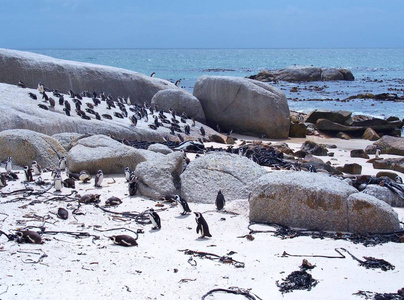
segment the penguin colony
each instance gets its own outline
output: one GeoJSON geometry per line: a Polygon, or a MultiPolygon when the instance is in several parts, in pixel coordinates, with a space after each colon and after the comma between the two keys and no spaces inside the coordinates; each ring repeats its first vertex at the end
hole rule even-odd
{"type": "MultiPolygon", "coordinates": [[[[135,127],[142,122],[149,128],[153,130],[157,130],[163,134],[167,140],[177,140],[182,142],[185,140],[184,136],[192,135],[200,135],[200,138],[205,139],[205,130],[203,127],[197,128],[193,118],[189,118],[185,112],[179,113],[172,109],[165,111],[161,109],[156,105],[152,106],[146,102],[141,105],[137,103],[132,104],[130,98],[121,96],[115,97],[104,92],[99,93],[95,91],[91,92],[87,91],[76,93],[71,89],[65,94],[58,90],[51,90],[45,87],[42,83],[38,83],[37,89],[40,95],[30,92],[27,94],[32,100],[39,101],[38,107],[51,112],[62,113],[69,117],[76,116],[89,121],[94,120],[101,121],[119,119],[124,120],[128,120],[128,126],[135,127]],[[105,113],[105,109],[111,112],[105,113]]],[[[21,80],[18,85],[25,89],[25,85],[21,80]]],[[[179,86],[180,79],[174,85],[179,86]]],[[[155,73],[150,74],[152,78],[155,73]]]]}
{"type": "MultiPolygon", "coordinates": [[[[61,193],[64,188],[74,188],[74,181],[79,181],[83,184],[90,184],[92,181],[92,176],[88,171],[84,170],[77,174],[69,173],[66,167],[66,157],[61,157],[59,161],[59,168],[50,171],[53,179],[52,185],[54,190],[54,194],[61,193]],[[71,176],[62,181],[62,168],[66,171],[66,175],[71,176]],[[73,181],[73,184],[69,183],[68,179],[73,181]]],[[[37,161],[33,161],[30,166],[25,166],[23,171],[24,175],[22,182],[26,187],[33,181],[36,185],[41,179],[42,172],[47,172],[50,170],[43,170],[37,161]]],[[[30,230],[18,230],[16,233],[16,240],[20,243],[27,243],[42,244],[44,242],[40,233],[30,230]]],[[[208,224],[201,212],[194,212],[196,224],[196,233],[200,233],[200,238],[211,237],[208,224]]],[[[123,175],[128,185],[128,190],[129,196],[135,196],[137,192],[137,183],[138,179],[135,174],[128,166],[123,171],[123,175]]],[[[12,158],[8,157],[4,167],[6,171],[1,173],[1,187],[7,186],[7,180],[12,180],[14,181],[18,179],[17,173],[13,171],[13,165],[12,158]]],[[[108,237],[114,244],[129,247],[138,245],[137,239],[129,235],[114,235],[108,237]]],[[[152,226],[152,230],[160,230],[162,227],[162,222],[159,214],[152,207],[145,212],[152,226]]],[[[181,215],[189,215],[192,211],[187,201],[179,195],[175,195],[172,199],[176,202],[181,211],[181,215]]],[[[96,204],[100,203],[100,195],[96,194],[85,194],[78,199],[78,204],[96,204]]],[[[115,207],[123,203],[119,197],[111,196],[105,202],[104,207],[115,207]]],[[[102,184],[104,176],[102,170],[99,170],[94,178],[94,188],[103,188],[102,184]]],[[[69,211],[63,207],[59,207],[55,214],[60,220],[67,220],[69,217],[69,211]]],[[[223,210],[225,203],[224,197],[220,189],[217,196],[216,201],[217,210],[223,210]]]]}

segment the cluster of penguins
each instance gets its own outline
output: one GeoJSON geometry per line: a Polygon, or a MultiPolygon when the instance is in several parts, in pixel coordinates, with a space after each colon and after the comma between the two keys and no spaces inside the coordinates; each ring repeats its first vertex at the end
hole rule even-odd
{"type": "MultiPolygon", "coordinates": [[[[84,170],[79,173],[72,173],[67,170],[65,157],[59,158],[59,168],[52,170],[53,186],[56,192],[61,192],[62,186],[75,189],[75,181],[78,180],[84,183],[88,183],[92,180],[92,176],[88,171],[84,170]],[[65,170],[69,177],[62,181],[62,171],[65,170]]],[[[34,182],[39,185],[46,184],[41,180],[41,175],[43,171],[37,161],[33,161],[31,166],[24,166],[25,181],[23,182],[26,187],[29,183],[34,182]],[[35,174],[36,180],[33,179],[35,174]]],[[[18,243],[29,243],[42,244],[43,242],[41,235],[35,231],[27,230],[23,230],[16,233],[18,243]]],[[[5,166],[5,172],[0,173],[0,188],[7,186],[7,180],[18,180],[17,172],[13,172],[12,158],[8,157],[5,166]]],[[[209,231],[209,227],[201,212],[194,212],[197,225],[196,230],[201,238],[212,237],[209,231]]],[[[138,179],[133,170],[132,172],[127,166],[124,170],[124,175],[128,184],[129,196],[136,196],[138,179]]],[[[137,246],[136,238],[126,235],[116,235],[109,237],[115,244],[125,246],[137,246]]],[[[152,230],[157,230],[161,229],[161,219],[157,212],[151,208],[146,212],[152,225],[152,230]]],[[[98,194],[87,194],[80,196],[79,203],[88,204],[96,204],[100,202],[98,194]]],[[[179,195],[175,195],[173,200],[182,207],[182,215],[186,215],[192,212],[186,200],[179,195]]],[[[216,207],[218,211],[223,210],[225,203],[225,197],[219,189],[216,199],[216,207]]],[[[101,188],[104,176],[102,170],[99,170],[94,179],[94,187],[101,188]]],[[[105,201],[105,206],[116,206],[122,203],[120,198],[112,196],[105,201]]],[[[67,210],[62,207],[58,208],[57,216],[61,219],[67,220],[69,214],[67,210]]],[[[6,235],[4,232],[0,232],[6,235]]]]}
{"type": "MultiPolygon", "coordinates": [[[[194,118],[188,118],[187,114],[183,111],[179,116],[174,109],[170,108],[168,112],[159,109],[158,105],[151,105],[146,102],[141,105],[137,103],[132,104],[129,95],[127,98],[119,96],[115,99],[111,94],[106,95],[102,92],[98,94],[96,91],[90,92],[86,91],[79,93],[69,90],[68,95],[72,102],[71,104],[59,90],[51,90],[45,87],[42,83],[38,83],[37,89],[43,102],[38,104],[41,109],[54,111],[57,104],[61,107],[67,116],[71,116],[75,111],[76,115],[86,120],[96,119],[101,121],[103,119],[112,120],[115,118],[122,119],[129,118],[131,126],[136,126],[139,121],[146,122],[149,128],[155,130],[159,128],[167,128],[170,134],[177,137],[182,143],[184,140],[183,134],[190,136],[192,128],[196,126],[194,118]],[[104,102],[107,110],[114,111],[111,113],[104,113],[100,114],[96,109],[104,102]],[[85,102],[85,98],[89,98],[92,102],[85,102]],[[49,95],[51,92],[57,101],[49,95]]],[[[197,131],[203,138],[207,133],[202,125],[197,131]]],[[[38,100],[38,96],[30,91],[29,94],[30,98],[34,100],[38,100]]],[[[20,79],[18,86],[25,88],[25,84],[20,79]]],[[[178,85],[179,81],[175,83],[178,85]]]]}

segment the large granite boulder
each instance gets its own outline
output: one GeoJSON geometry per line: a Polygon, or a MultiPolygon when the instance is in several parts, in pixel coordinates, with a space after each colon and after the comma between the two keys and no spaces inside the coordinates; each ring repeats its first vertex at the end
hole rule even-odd
{"type": "Polygon", "coordinates": [[[203,107],[208,124],[215,129],[217,124],[225,131],[233,130],[238,133],[257,135],[265,134],[266,138],[287,138],[289,133],[290,119],[289,107],[285,95],[281,91],[267,84],[253,80],[242,78],[222,76],[215,77],[209,76],[202,76],[197,81],[194,88],[194,96],[199,99],[203,107]]]}
{"type": "MultiPolygon", "coordinates": [[[[8,113],[0,114],[0,130],[15,129],[27,129],[43,133],[47,135],[52,135],[60,133],[99,134],[107,135],[119,139],[158,142],[162,142],[166,139],[179,141],[178,135],[172,135],[168,126],[161,126],[155,131],[148,126],[153,124],[154,119],[150,114],[147,121],[145,118],[138,120],[136,126],[132,124],[130,117],[134,116],[133,105],[122,104],[128,113],[128,117],[119,118],[115,115],[123,113],[117,105],[113,108],[109,109],[105,101],[103,101],[97,106],[92,109],[100,115],[101,120],[97,120],[95,114],[91,114],[87,112],[87,103],[91,105],[93,102],[91,98],[85,97],[82,100],[81,111],[84,111],[89,119],[84,119],[76,114],[75,105],[69,95],[64,95],[65,100],[71,105],[70,117],[66,115],[64,110],[65,106],[59,104],[58,98],[49,92],[47,97],[53,97],[56,102],[55,107],[50,107],[49,103],[42,100],[42,95],[36,90],[27,88],[23,89],[13,85],[0,83],[0,110],[8,113]],[[31,99],[28,93],[32,93],[37,96],[37,100],[31,99]],[[47,109],[40,108],[39,105],[44,105],[47,109]]],[[[182,133],[181,134],[184,139],[193,140],[202,137],[198,129],[203,125],[198,122],[192,127],[192,120],[185,121],[191,126],[190,136],[182,133]]],[[[206,138],[217,133],[217,132],[203,124],[206,132],[206,138]]],[[[179,124],[183,133],[185,124],[182,122],[179,124]]],[[[169,112],[164,114],[169,118],[169,112]]]]}
{"type": "Polygon", "coordinates": [[[384,213],[388,210],[382,201],[361,196],[354,196],[357,190],[344,181],[323,174],[302,172],[288,172],[280,173],[266,174],[257,180],[249,198],[250,208],[250,221],[254,222],[275,223],[288,226],[320,230],[359,232],[389,232],[399,229],[398,217],[392,212],[384,213]],[[390,220],[381,226],[374,224],[380,220],[382,215],[390,220]]]}
{"type": "Polygon", "coordinates": [[[162,109],[168,112],[170,108],[174,109],[179,116],[184,112],[187,114],[188,118],[193,118],[201,123],[205,123],[206,121],[205,115],[202,106],[200,102],[196,97],[182,89],[166,89],[158,92],[154,95],[151,101],[151,105],[158,105],[159,109],[162,109]]]}
{"type": "Polygon", "coordinates": [[[354,193],[349,196],[347,200],[348,220],[349,222],[347,231],[351,232],[364,234],[371,233],[387,233],[400,230],[400,222],[397,214],[390,205],[370,195],[362,193],[354,193]]]}
{"type": "Polygon", "coordinates": [[[320,119],[326,119],[336,123],[343,124],[351,117],[352,113],[353,112],[345,111],[335,111],[320,109],[322,110],[315,110],[311,112],[307,115],[305,120],[306,122],[316,124],[317,120],[320,119]]]}
{"type": "Polygon", "coordinates": [[[138,190],[143,195],[155,199],[159,199],[168,195],[178,195],[181,187],[180,177],[183,169],[183,156],[181,152],[173,152],[173,153],[155,158],[155,159],[142,162],[138,164],[135,170],[135,173],[138,178],[138,190]]]}
{"type": "Polygon", "coordinates": [[[399,194],[392,191],[385,186],[382,186],[374,184],[370,184],[366,186],[366,187],[362,192],[369,195],[373,196],[385,202],[391,206],[396,207],[404,207],[404,198],[400,197],[400,195],[399,194]]]}
{"type": "Polygon", "coordinates": [[[167,146],[163,144],[157,143],[153,143],[155,144],[151,144],[147,149],[147,150],[159,153],[165,154],[169,154],[173,152],[174,151],[167,146]]]}
{"type": "Polygon", "coordinates": [[[378,160],[373,161],[373,168],[378,169],[387,169],[396,171],[404,173],[404,157],[402,158],[389,158],[378,160]]]}
{"type": "Polygon", "coordinates": [[[5,49],[0,49],[0,82],[12,84],[17,84],[21,79],[29,88],[36,88],[38,83],[41,82],[50,89],[56,89],[65,92],[71,89],[77,93],[84,91],[94,91],[110,93],[115,97],[119,96],[130,97],[131,101],[143,104],[144,101],[150,102],[153,96],[159,91],[165,89],[180,89],[168,81],[160,79],[124,69],[87,63],[77,62],[58,59],[34,53],[5,49]]]}
{"type": "Polygon", "coordinates": [[[297,82],[320,81],[325,81],[344,80],[353,81],[354,77],[351,71],[347,69],[323,68],[314,67],[310,66],[292,66],[284,69],[271,71],[267,70],[260,71],[257,75],[248,76],[249,78],[266,82],[271,81],[280,81],[297,82]]]}
{"type": "Polygon", "coordinates": [[[14,130],[7,130],[0,132],[0,160],[7,160],[7,156],[11,156],[14,164],[22,166],[29,165],[35,160],[43,167],[48,167],[53,168],[58,166],[59,157],[68,155],[63,146],[55,139],[46,135],[28,130],[20,129],[16,129],[14,130]]]}
{"type": "Polygon", "coordinates": [[[52,138],[56,139],[66,150],[67,151],[69,151],[77,142],[79,140],[82,138],[88,137],[89,135],[71,132],[63,132],[65,133],[61,133],[52,135],[52,138]]]}
{"type": "Polygon", "coordinates": [[[387,135],[384,135],[384,136],[372,144],[375,146],[371,148],[379,148],[383,154],[391,154],[400,155],[404,156],[404,138],[402,137],[395,137],[387,135]]]}
{"type": "Polygon", "coordinates": [[[215,152],[213,153],[208,153],[204,156],[196,159],[191,162],[181,176],[181,195],[188,201],[206,203],[215,203],[216,197],[219,190],[221,190],[226,199],[230,201],[237,199],[247,199],[248,195],[251,191],[254,181],[266,173],[265,169],[247,158],[246,157],[224,152],[215,152]]]}
{"type": "Polygon", "coordinates": [[[79,172],[82,170],[86,170],[93,174],[94,174],[100,169],[106,174],[116,173],[123,174],[124,168],[128,167],[132,170],[134,170],[138,164],[150,159],[153,160],[164,155],[162,154],[140,149],[136,149],[116,141],[107,136],[99,135],[95,135],[78,140],[76,145],[68,152],[67,159],[67,166],[70,172],[79,172]]]}

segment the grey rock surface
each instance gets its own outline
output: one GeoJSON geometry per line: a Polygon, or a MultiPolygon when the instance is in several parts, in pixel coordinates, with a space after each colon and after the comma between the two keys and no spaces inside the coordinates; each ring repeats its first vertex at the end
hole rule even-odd
{"type": "Polygon", "coordinates": [[[11,156],[13,163],[22,166],[28,165],[31,166],[32,161],[36,160],[42,167],[48,167],[53,168],[58,166],[59,157],[68,155],[63,146],[55,139],[46,135],[29,130],[19,129],[15,129],[13,130],[0,131],[0,160],[7,160],[7,156],[11,156]]]}
{"type": "Polygon", "coordinates": [[[348,226],[348,231],[350,232],[366,234],[367,233],[387,233],[400,230],[400,222],[397,214],[390,205],[370,195],[362,193],[354,193],[349,196],[347,200],[348,216],[349,223],[348,226]]]}
{"type": "Polygon", "coordinates": [[[238,155],[222,152],[209,153],[192,161],[181,175],[181,195],[188,201],[193,202],[210,203],[214,204],[219,190],[221,189],[226,201],[230,201],[234,199],[247,199],[255,180],[266,173],[265,169],[247,158],[238,155]]]}
{"type": "Polygon", "coordinates": [[[205,114],[203,110],[202,106],[200,102],[196,97],[184,90],[176,88],[177,89],[170,89],[162,90],[156,93],[153,97],[151,101],[151,105],[158,105],[159,109],[167,111],[171,108],[175,110],[178,116],[185,112],[189,118],[193,118],[198,121],[202,123],[206,122],[205,114]]]}
{"type": "Polygon", "coordinates": [[[377,160],[373,161],[373,168],[378,169],[387,169],[396,171],[404,173],[404,157],[402,158],[389,158],[377,160]]]}
{"type": "Polygon", "coordinates": [[[375,147],[380,149],[382,154],[391,154],[400,155],[404,156],[404,138],[402,137],[395,137],[387,135],[383,135],[380,139],[373,143],[375,147]]]}
{"type": "Polygon", "coordinates": [[[132,170],[134,170],[138,164],[149,159],[155,159],[163,155],[155,152],[134,148],[123,144],[103,135],[93,135],[93,136],[81,139],[77,143],[68,153],[67,160],[67,166],[70,172],[78,173],[82,170],[86,170],[93,174],[95,174],[100,168],[104,174],[118,173],[123,175],[124,168],[128,167],[132,170]]]}
{"type": "Polygon", "coordinates": [[[159,199],[168,195],[178,195],[181,187],[180,177],[183,169],[183,157],[181,152],[175,152],[167,155],[157,157],[154,159],[139,163],[135,169],[135,173],[138,178],[138,188],[140,193],[153,199],[159,199]]]}
{"type": "Polygon", "coordinates": [[[228,132],[233,128],[234,132],[254,135],[259,136],[264,133],[266,138],[287,138],[289,134],[290,120],[290,116],[288,104],[284,93],[277,89],[267,84],[258,81],[242,78],[223,76],[202,76],[197,81],[194,88],[194,95],[201,103],[205,113],[207,124],[214,128],[219,125],[223,131],[228,132]]]}
{"type": "Polygon", "coordinates": [[[159,143],[155,143],[150,145],[147,150],[159,153],[165,154],[169,154],[173,152],[173,150],[172,150],[167,146],[159,143]]]}
{"type": "Polygon", "coordinates": [[[394,207],[404,207],[404,199],[400,197],[397,193],[395,193],[389,189],[387,187],[373,184],[370,184],[366,186],[366,187],[362,192],[369,195],[373,196],[385,202],[391,206],[394,207]]]}
{"type": "Polygon", "coordinates": [[[257,75],[253,75],[248,77],[250,78],[262,81],[279,81],[277,80],[292,82],[324,81],[342,80],[346,80],[351,81],[355,79],[351,71],[347,69],[323,68],[314,67],[310,66],[292,66],[284,69],[271,71],[267,70],[260,71],[257,75]]]}
{"type": "Polygon", "coordinates": [[[64,132],[66,133],[61,133],[52,135],[52,138],[56,139],[66,150],[67,151],[68,151],[76,144],[79,139],[86,137],[89,135],[71,132],[64,132]]]}
{"type": "Polygon", "coordinates": [[[5,66],[0,69],[0,82],[12,84],[17,84],[21,79],[29,88],[36,88],[38,83],[41,82],[50,89],[57,89],[63,92],[67,92],[70,88],[77,93],[84,91],[104,91],[108,94],[111,93],[114,97],[121,96],[125,97],[130,96],[131,102],[143,104],[144,100],[149,103],[154,95],[159,91],[165,89],[180,89],[168,81],[149,76],[139,73],[119,68],[79,62],[57,59],[47,56],[29,52],[5,49],[0,49],[0,65],[5,66]]]}
{"type": "Polygon", "coordinates": [[[307,115],[305,120],[306,122],[316,124],[317,120],[320,119],[326,119],[333,122],[341,124],[343,124],[351,117],[352,113],[353,112],[345,111],[335,111],[318,109],[311,112],[307,115]]]}
{"type": "Polygon", "coordinates": [[[358,192],[355,188],[340,180],[324,174],[303,172],[275,172],[261,177],[255,184],[249,199],[250,205],[250,221],[254,222],[275,223],[287,226],[306,228],[320,230],[345,231],[349,231],[349,223],[347,211],[346,201],[349,195],[358,192]]]}

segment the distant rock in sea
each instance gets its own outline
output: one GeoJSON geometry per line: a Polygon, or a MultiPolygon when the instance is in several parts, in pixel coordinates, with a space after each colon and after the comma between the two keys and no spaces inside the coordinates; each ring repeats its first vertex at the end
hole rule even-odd
{"type": "Polygon", "coordinates": [[[321,68],[309,66],[292,66],[284,69],[271,71],[269,70],[264,70],[255,75],[248,76],[248,78],[257,80],[265,82],[277,81],[298,82],[321,81],[331,81],[342,80],[353,81],[354,77],[351,71],[347,69],[339,68],[340,69],[332,68],[321,68]]]}

